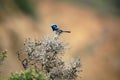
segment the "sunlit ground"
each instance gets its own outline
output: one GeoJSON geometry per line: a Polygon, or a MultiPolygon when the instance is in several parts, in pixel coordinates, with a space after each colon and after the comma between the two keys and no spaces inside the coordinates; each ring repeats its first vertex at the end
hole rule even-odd
{"type": "Polygon", "coordinates": [[[29,38],[41,39],[45,36],[49,34],[49,35],[53,35],[52,29],[51,29],[50,25],[54,23],[55,24],[56,24],[62,29],[66,30],[70,30],[72,32],[69,34],[63,34],[59,37],[64,41],[69,44],[70,49],[66,51],[64,58],[65,61],[69,61],[72,58],[78,57],[78,55],[81,59],[81,63],[83,72],[80,73],[80,77],[82,77],[77,80],[120,80],[120,49],[119,51],[120,45],[120,26],[120,18],[112,15],[110,14],[105,14],[88,6],[81,4],[83,5],[76,5],[59,2],[59,3],[52,1],[48,0],[44,0],[46,1],[37,1],[39,2],[37,8],[37,10],[38,20],[34,20],[28,16],[24,15],[21,13],[13,15],[2,15],[6,17],[4,17],[3,21],[1,21],[0,26],[0,50],[2,50],[6,49],[8,52],[8,56],[3,65],[2,64],[0,68],[1,72],[0,75],[5,78],[9,76],[11,72],[18,72],[22,70],[23,70],[22,66],[18,60],[16,54],[15,54],[22,46],[25,39],[31,37],[29,38]]]}

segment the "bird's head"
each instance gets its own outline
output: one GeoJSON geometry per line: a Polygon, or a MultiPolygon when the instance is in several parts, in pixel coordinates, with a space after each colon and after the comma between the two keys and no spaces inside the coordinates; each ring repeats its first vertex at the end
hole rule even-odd
{"type": "Polygon", "coordinates": [[[52,24],[51,26],[53,30],[54,31],[59,29],[56,24],[52,24]]]}

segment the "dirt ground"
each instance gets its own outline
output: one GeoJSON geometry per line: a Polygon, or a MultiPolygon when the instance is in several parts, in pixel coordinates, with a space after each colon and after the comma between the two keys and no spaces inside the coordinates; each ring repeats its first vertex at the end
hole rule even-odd
{"type": "Polygon", "coordinates": [[[57,3],[42,1],[38,7],[38,13],[40,20],[36,21],[34,21],[30,18],[27,16],[22,15],[18,16],[9,16],[5,18],[4,22],[0,22],[0,50],[2,50],[6,49],[8,52],[7,56],[8,56],[3,65],[0,66],[1,73],[0,74],[2,77],[7,78],[10,74],[12,72],[18,72],[23,70],[22,66],[18,60],[17,57],[16,53],[23,45],[23,41],[27,38],[31,38],[42,39],[45,35],[50,34],[48,35],[53,35],[53,33],[50,27],[51,24],[57,24],[60,28],[71,31],[71,34],[64,34],[60,36],[64,41],[70,44],[70,50],[66,51],[66,53],[64,57],[63,56],[64,60],[68,61],[72,58],[78,57],[78,55],[81,59],[81,63],[83,72],[80,73],[80,77],[82,77],[77,80],[120,80],[120,49],[119,51],[120,45],[120,18],[115,17],[111,15],[104,14],[101,12],[96,11],[93,9],[87,6],[81,5],[81,6],[62,3],[57,3]]]}

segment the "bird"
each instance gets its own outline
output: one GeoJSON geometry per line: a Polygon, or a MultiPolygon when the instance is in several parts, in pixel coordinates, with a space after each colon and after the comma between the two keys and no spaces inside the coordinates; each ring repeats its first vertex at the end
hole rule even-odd
{"type": "Polygon", "coordinates": [[[56,35],[59,35],[63,33],[71,33],[71,31],[66,31],[59,29],[57,25],[56,24],[52,24],[51,27],[53,31],[56,35]]]}

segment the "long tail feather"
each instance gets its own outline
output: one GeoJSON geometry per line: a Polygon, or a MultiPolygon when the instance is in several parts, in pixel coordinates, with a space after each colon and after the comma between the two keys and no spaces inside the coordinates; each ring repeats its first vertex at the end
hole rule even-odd
{"type": "Polygon", "coordinates": [[[71,33],[71,31],[70,31],[64,31],[62,32],[71,33]]]}

